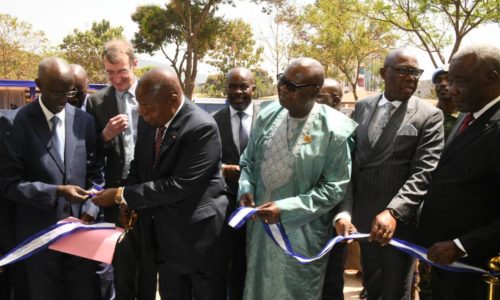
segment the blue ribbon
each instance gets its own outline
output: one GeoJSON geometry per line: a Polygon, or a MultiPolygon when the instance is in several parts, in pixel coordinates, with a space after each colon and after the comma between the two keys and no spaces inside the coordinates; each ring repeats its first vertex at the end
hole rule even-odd
{"type": "MultiPolygon", "coordinates": [[[[339,235],[328,241],[325,247],[316,255],[310,258],[302,256],[294,251],[287,235],[281,223],[269,224],[262,222],[265,231],[278,247],[301,263],[304,264],[312,262],[321,258],[331,250],[335,244],[349,240],[359,240],[368,238],[370,234],[360,233],[354,233],[348,236],[343,236],[339,235]]],[[[433,266],[445,270],[455,272],[471,272],[483,274],[490,274],[494,276],[500,275],[500,273],[492,272],[473,266],[468,265],[457,261],[449,265],[443,265],[435,263],[427,258],[428,249],[422,247],[406,241],[395,238],[390,240],[389,244],[400,250],[433,266]]],[[[241,207],[234,211],[229,220],[228,224],[235,229],[239,229],[246,223],[248,219],[258,211],[256,208],[248,207],[241,207]]]]}
{"type": "Polygon", "coordinates": [[[14,263],[27,258],[48,248],[53,243],[60,239],[72,234],[78,231],[85,230],[110,229],[114,229],[115,225],[111,223],[99,223],[88,225],[76,222],[67,222],[63,223],[57,223],[33,235],[26,239],[5,255],[0,258],[0,267],[14,263]]]}

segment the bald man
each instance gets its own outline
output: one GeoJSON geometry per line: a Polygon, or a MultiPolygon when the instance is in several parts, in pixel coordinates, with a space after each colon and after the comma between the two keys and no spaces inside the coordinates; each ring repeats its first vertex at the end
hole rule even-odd
{"type": "Polygon", "coordinates": [[[443,116],[441,111],[413,95],[423,70],[419,69],[416,56],[406,49],[398,49],[389,53],[380,72],[385,84],[384,93],[357,101],[353,119],[360,124],[355,133],[355,149],[353,153],[353,159],[351,187],[344,202],[344,211],[335,217],[336,222],[347,228],[351,220],[360,232],[370,233],[370,240],[360,242],[363,271],[363,280],[366,284],[380,270],[382,280],[377,284],[367,286],[368,299],[376,299],[380,295],[382,299],[410,299],[410,290],[415,261],[412,257],[390,246],[385,246],[393,236],[406,240],[414,238],[412,222],[429,184],[431,173],[436,166],[444,144],[443,116]]]}
{"type": "Polygon", "coordinates": [[[86,71],[81,65],[77,64],[70,64],[71,70],[74,77],[75,84],[75,88],[77,92],[74,97],[68,99],[68,102],[72,105],[85,111],[86,109],[86,103],[88,95],[89,79],[86,71]]]}
{"type": "Polygon", "coordinates": [[[224,189],[224,182],[220,173],[220,160],[222,149],[216,123],[213,118],[185,97],[176,75],[168,70],[155,69],[145,73],[138,84],[136,92],[139,105],[140,118],[134,159],[132,162],[127,186],[108,189],[93,199],[94,203],[105,207],[119,204],[138,213],[139,227],[142,243],[141,252],[147,257],[149,252],[153,252],[160,275],[160,295],[165,299],[221,299],[218,288],[224,278],[220,273],[225,271],[225,265],[220,260],[222,256],[220,234],[224,223],[228,201],[224,189]]]}
{"type": "Polygon", "coordinates": [[[318,96],[316,101],[319,103],[325,104],[339,111],[343,95],[342,85],[334,79],[330,78],[326,78],[318,96]]]}
{"type": "MultiPolygon", "coordinates": [[[[252,72],[246,68],[238,67],[230,70],[226,77],[226,92],[229,105],[214,114],[214,118],[217,123],[222,143],[222,172],[234,200],[230,202],[229,214],[233,212],[237,205],[236,197],[240,172],[239,160],[246,147],[251,131],[254,122],[260,108],[260,104],[252,103],[252,94],[255,90],[255,82],[252,72]]],[[[244,285],[246,264],[245,245],[246,236],[244,230],[236,231],[233,229],[228,228],[228,240],[225,250],[229,252],[230,258],[227,285],[227,290],[229,294],[229,299],[234,300],[242,299],[244,285]]]]}
{"type": "MultiPolygon", "coordinates": [[[[6,154],[0,158],[0,164],[5,167],[0,176],[6,197],[16,202],[16,239],[17,243],[69,216],[81,218],[81,206],[88,198],[89,193],[86,189],[90,187],[92,182],[102,182],[102,166],[96,158],[95,153],[97,142],[93,117],[67,104],[67,99],[75,96],[74,79],[68,64],[60,58],[48,58],[41,61],[38,70],[38,77],[35,81],[41,92],[40,98],[20,108],[14,119],[12,128],[6,144],[6,154]]],[[[96,269],[96,262],[50,250],[45,250],[25,260],[29,285],[30,299],[38,300],[61,299],[95,299],[97,292],[95,288],[93,273],[96,269]]]]}
{"type": "Polygon", "coordinates": [[[300,58],[292,61],[283,74],[278,74],[278,86],[279,100],[271,103],[260,110],[246,150],[241,157],[240,164],[242,170],[239,182],[239,194],[240,204],[244,206],[258,207],[258,221],[247,223],[247,273],[245,282],[244,299],[321,299],[323,279],[325,274],[327,258],[305,265],[300,264],[279,249],[267,235],[261,223],[273,224],[279,221],[287,231],[292,248],[304,256],[309,257],[316,255],[334,233],[331,224],[333,216],[332,210],[343,198],[347,184],[350,178],[350,145],[348,141],[356,126],[354,122],[341,113],[327,106],[318,104],[316,100],[324,79],[324,68],[319,62],[311,58],[300,58]]]}

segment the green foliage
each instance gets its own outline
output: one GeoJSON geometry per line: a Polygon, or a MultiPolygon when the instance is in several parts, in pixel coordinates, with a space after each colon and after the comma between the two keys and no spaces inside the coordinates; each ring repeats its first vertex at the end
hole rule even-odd
{"type": "MultiPolygon", "coordinates": [[[[296,44],[295,51],[301,55],[313,57],[320,61],[325,67],[328,73],[335,73],[336,69],[342,73],[351,86],[355,99],[357,99],[356,88],[360,67],[367,64],[373,60],[379,60],[385,55],[386,49],[394,44],[397,38],[391,31],[391,25],[378,22],[357,13],[353,12],[354,5],[359,5],[358,1],[348,0],[318,0],[315,4],[306,6],[304,13],[299,17],[301,21],[296,23],[295,30],[300,32],[300,43],[296,44]]],[[[364,6],[363,10],[371,10],[371,6],[364,6]]]]}
{"type": "Polygon", "coordinates": [[[222,18],[214,16],[218,5],[225,2],[221,0],[189,1],[172,0],[164,8],[156,5],[139,6],[133,14],[131,19],[139,25],[139,30],[135,35],[133,42],[136,48],[140,52],[152,54],[160,51],[170,63],[182,84],[186,96],[192,97],[199,59],[203,58],[209,49],[213,48],[216,37],[220,33],[224,23],[222,18]]]}
{"type": "Polygon", "coordinates": [[[43,31],[34,31],[31,24],[20,20],[7,14],[0,14],[0,78],[7,79],[17,79],[32,80],[36,78],[37,74],[37,67],[40,60],[50,53],[47,39],[43,31]]]}
{"type": "Polygon", "coordinates": [[[106,75],[103,71],[102,61],[101,56],[104,43],[113,39],[124,39],[122,26],[116,27],[111,27],[110,22],[106,20],[102,20],[101,22],[93,22],[91,29],[86,31],[81,31],[75,28],[72,33],[63,38],[63,43],[59,46],[65,57],[70,63],[74,63],[82,65],[84,67],[88,74],[90,82],[97,83],[106,83],[108,80],[106,75]]]}
{"type": "Polygon", "coordinates": [[[146,66],[139,68],[135,68],[134,73],[137,78],[141,78],[145,73],[155,68],[155,66],[146,66]]]}
{"type": "Polygon", "coordinates": [[[435,67],[445,64],[459,48],[464,37],[479,25],[489,23],[498,23],[500,19],[500,8],[498,0],[473,0],[469,1],[457,0],[439,0],[435,1],[427,0],[367,0],[366,2],[373,6],[373,10],[363,10],[360,3],[358,12],[382,23],[386,23],[407,35],[408,42],[427,52],[435,67]],[[443,50],[452,45],[450,56],[446,58],[443,50]]]}
{"type": "Polygon", "coordinates": [[[213,49],[208,52],[209,59],[207,63],[217,68],[222,74],[226,74],[232,68],[237,67],[254,68],[261,60],[261,55],[264,49],[261,47],[254,48],[256,43],[254,39],[251,26],[240,19],[230,21],[225,24],[221,32],[216,38],[213,49]]]}
{"type": "MultiPolygon", "coordinates": [[[[252,95],[252,99],[260,99],[261,97],[265,97],[275,95],[276,88],[275,87],[272,78],[267,71],[261,68],[256,68],[251,71],[253,72],[256,88],[252,95]]],[[[225,88],[226,82],[226,76],[222,73],[217,73],[219,74],[209,75],[204,85],[203,84],[202,92],[208,97],[215,97],[219,98],[226,97],[226,92],[225,88]]]]}

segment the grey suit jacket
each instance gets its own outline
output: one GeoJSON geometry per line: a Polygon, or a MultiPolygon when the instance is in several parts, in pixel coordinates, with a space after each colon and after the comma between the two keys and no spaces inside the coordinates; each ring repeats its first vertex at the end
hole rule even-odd
{"type": "Polygon", "coordinates": [[[422,201],[429,184],[431,172],[435,169],[444,145],[443,115],[441,111],[420,99],[412,96],[409,100],[404,102],[396,109],[374,147],[370,144],[368,136],[368,128],[373,114],[382,95],[373,96],[357,101],[353,118],[359,125],[355,133],[355,149],[353,155],[353,166],[351,184],[342,208],[352,213],[352,221],[360,232],[369,232],[374,217],[387,208],[395,209],[398,217],[398,229],[402,229],[400,225],[409,223],[422,201]]]}

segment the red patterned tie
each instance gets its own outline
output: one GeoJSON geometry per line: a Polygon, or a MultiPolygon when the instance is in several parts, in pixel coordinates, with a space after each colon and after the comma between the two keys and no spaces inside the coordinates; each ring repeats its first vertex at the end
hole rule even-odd
{"type": "Polygon", "coordinates": [[[464,119],[462,124],[459,129],[458,132],[459,135],[463,133],[469,126],[471,122],[475,119],[472,113],[468,113],[464,119]]]}
{"type": "Polygon", "coordinates": [[[156,132],[154,152],[154,159],[153,168],[156,166],[159,160],[160,152],[160,150],[163,138],[166,129],[163,125],[162,127],[158,127],[156,132]]]}

